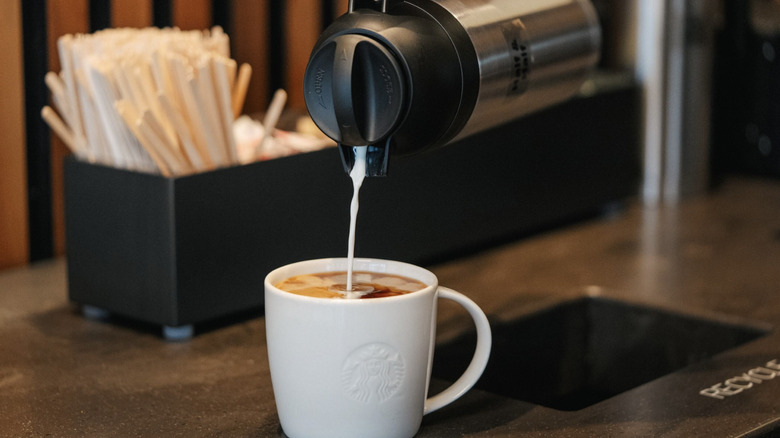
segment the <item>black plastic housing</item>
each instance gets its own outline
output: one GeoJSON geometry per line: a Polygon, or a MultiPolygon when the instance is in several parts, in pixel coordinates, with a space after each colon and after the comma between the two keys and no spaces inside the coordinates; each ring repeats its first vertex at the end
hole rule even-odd
{"type": "MultiPolygon", "coordinates": [[[[455,116],[463,112],[464,89],[476,94],[478,83],[466,84],[459,53],[447,32],[427,14],[416,8],[406,6],[400,9],[405,15],[395,15],[364,9],[343,15],[327,28],[315,45],[304,78],[304,93],[308,110],[312,118],[322,131],[341,145],[358,146],[390,147],[393,154],[406,154],[444,143],[453,137],[453,123],[464,118],[455,116]]],[[[369,166],[370,173],[383,174],[386,169],[373,169],[369,166]]],[[[376,164],[387,162],[379,159],[376,164]]],[[[349,159],[343,163],[349,167],[349,159]]],[[[465,108],[468,114],[472,108],[465,108]]]]}

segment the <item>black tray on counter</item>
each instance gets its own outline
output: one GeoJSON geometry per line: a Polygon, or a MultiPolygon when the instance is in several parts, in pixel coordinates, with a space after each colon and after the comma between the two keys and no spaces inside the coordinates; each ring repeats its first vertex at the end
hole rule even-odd
{"type": "MultiPolygon", "coordinates": [[[[346,255],[351,185],[334,147],[321,151],[174,178],[116,169],[70,159],[65,162],[65,195],[69,298],[92,314],[112,313],[164,327],[165,337],[191,337],[194,324],[262,307],[264,277],[270,270],[293,261],[346,255]]],[[[388,177],[367,179],[362,188],[356,255],[394,259],[420,264],[435,263],[498,244],[601,211],[636,192],[639,176],[639,89],[626,81],[427,154],[391,159],[388,177]]]]}

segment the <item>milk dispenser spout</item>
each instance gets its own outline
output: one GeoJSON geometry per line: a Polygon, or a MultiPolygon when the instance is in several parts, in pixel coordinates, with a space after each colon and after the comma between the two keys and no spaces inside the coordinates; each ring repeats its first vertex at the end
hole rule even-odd
{"type": "Polygon", "coordinates": [[[367,176],[386,175],[390,155],[410,154],[433,149],[562,101],[574,95],[598,60],[601,30],[590,0],[351,0],[348,11],[326,29],[314,47],[304,77],[305,101],[311,117],[321,130],[338,143],[345,169],[349,173],[354,162],[355,146],[368,148],[367,176]]]}

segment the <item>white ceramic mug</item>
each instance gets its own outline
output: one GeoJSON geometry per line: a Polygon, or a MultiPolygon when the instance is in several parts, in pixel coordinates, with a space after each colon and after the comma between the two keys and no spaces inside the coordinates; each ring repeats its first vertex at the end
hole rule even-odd
{"type": "Polygon", "coordinates": [[[354,270],[401,275],[424,282],[428,287],[405,295],[373,299],[331,299],[302,296],[280,290],[273,285],[295,275],[347,270],[347,258],[335,258],[304,261],[284,266],[269,273],[265,280],[265,314],[267,345],[273,389],[280,421],[286,435],[293,438],[335,437],[344,438],[412,437],[420,427],[423,415],[434,411],[456,400],[474,385],[484,370],[490,354],[491,334],[488,320],[480,308],[466,296],[438,285],[437,277],[428,270],[402,262],[374,259],[355,259],[354,270]],[[453,300],[465,308],[474,320],[477,331],[477,345],[471,363],[461,377],[443,392],[426,399],[432,364],[435,339],[437,297],[453,300]]]}

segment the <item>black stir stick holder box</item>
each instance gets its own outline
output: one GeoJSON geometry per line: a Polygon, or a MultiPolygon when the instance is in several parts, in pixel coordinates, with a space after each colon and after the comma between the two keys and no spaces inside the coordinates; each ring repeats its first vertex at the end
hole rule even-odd
{"type": "MultiPolygon", "coordinates": [[[[163,327],[167,338],[188,338],[199,323],[262,308],[264,276],[272,269],[291,262],[315,258],[346,256],[352,183],[344,171],[336,147],[320,151],[185,176],[171,177],[134,172],[68,159],[65,164],[65,202],[69,297],[92,315],[116,314],[163,327]]],[[[639,175],[639,91],[633,84],[621,83],[435,151],[417,156],[391,158],[388,177],[366,179],[361,189],[356,248],[356,256],[386,258],[427,265],[490,247],[599,212],[636,192],[639,175]]]]}
{"type": "Polygon", "coordinates": [[[336,202],[333,195],[339,192],[349,195],[352,186],[341,170],[337,152],[333,149],[288,158],[226,168],[180,177],[168,177],[125,170],[68,159],[65,164],[66,233],[67,244],[69,299],[84,306],[87,314],[99,316],[107,312],[163,326],[166,338],[191,337],[194,324],[260,307],[263,303],[263,279],[269,271],[283,264],[307,258],[346,254],[346,233],[324,218],[342,211],[347,201],[336,202]],[[339,252],[327,250],[337,247],[344,250],[339,252]],[[330,180],[327,186],[322,185],[323,178],[330,180]]]}

